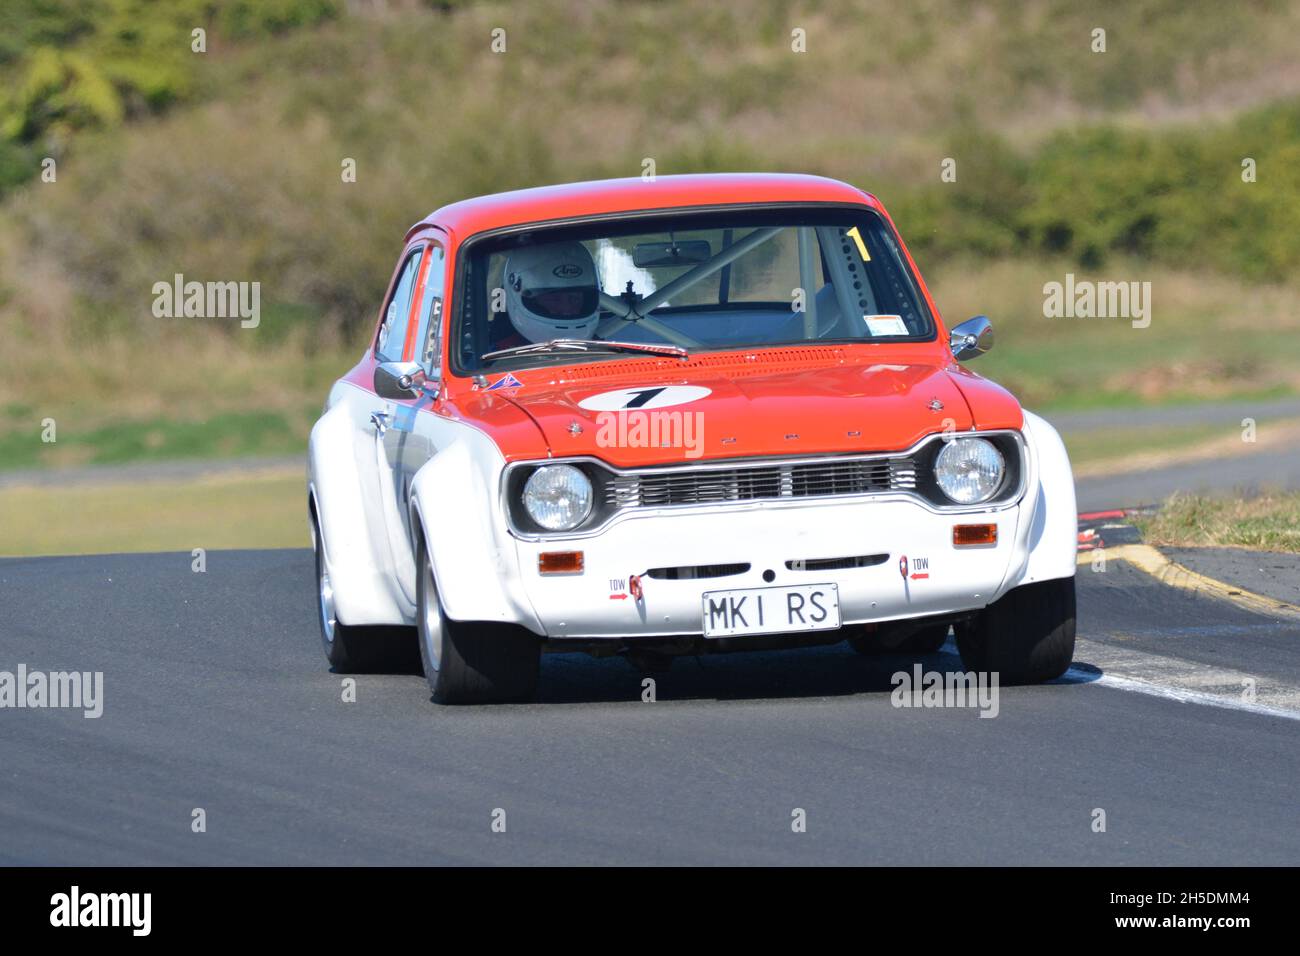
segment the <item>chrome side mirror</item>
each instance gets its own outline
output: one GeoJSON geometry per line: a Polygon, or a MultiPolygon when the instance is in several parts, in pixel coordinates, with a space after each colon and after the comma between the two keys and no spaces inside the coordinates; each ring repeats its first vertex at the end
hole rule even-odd
{"type": "Polygon", "coordinates": [[[989,351],[994,345],[994,332],[990,321],[985,315],[977,315],[950,330],[950,349],[957,362],[974,358],[989,351]]]}
{"type": "Polygon", "coordinates": [[[374,389],[378,397],[395,400],[403,400],[418,397],[423,391],[426,381],[426,375],[422,367],[417,362],[385,362],[376,366],[374,374],[374,389]]]}

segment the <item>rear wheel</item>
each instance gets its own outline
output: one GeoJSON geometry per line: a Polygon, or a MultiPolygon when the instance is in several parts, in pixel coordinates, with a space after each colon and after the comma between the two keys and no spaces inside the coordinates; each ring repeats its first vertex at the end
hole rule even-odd
{"type": "Polygon", "coordinates": [[[421,545],[418,555],[417,606],[420,649],[425,675],[435,702],[444,704],[492,703],[530,700],[535,694],[540,668],[540,641],[535,635],[515,625],[484,622],[459,622],[448,619],[443,611],[427,550],[421,545]]]}
{"type": "Polygon", "coordinates": [[[407,672],[413,669],[415,662],[415,648],[410,627],[347,625],[338,620],[332,580],[324,560],[322,538],[314,512],[310,517],[317,583],[318,615],[323,647],[328,661],[337,673],[407,672]]]}
{"type": "Polygon", "coordinates": [[[937,652],[946,641],[949,631],[949,624],[930,625],[919,628],[900,641],[892,640],[889,633],[890,624],[881,625],[875,632],[863,630],[848,639],[851,647],[859,653],[867,655],[875,655],[886,653],[925,655],[937,652]]]}
{"type": "Polygon", "coordinates": [[[967,622],[956,627],[956,641],[964,666],[973,671],[998,673],[1001,684],[1037,683],[1057,678],[1068,669],[1072,660],[1075,638],[1076,607],[1074,578],[1067,578],[1022,585],[1012,590],[967,622]]]}

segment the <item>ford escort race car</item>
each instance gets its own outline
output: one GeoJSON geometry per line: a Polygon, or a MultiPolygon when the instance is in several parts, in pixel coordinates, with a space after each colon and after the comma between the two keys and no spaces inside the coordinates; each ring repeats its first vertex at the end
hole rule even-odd
{"type": "Polygon", "coordinates": [[[625,653],[642,666],[662,665],[676,655],[848,641],[857,652],[932,653],[953,630],[964,665],[1009,683],[1046,681],[1063,673],[1072,659],[1075,627],[1076,510],[1071,468],[1058,433],[999,386],[962,367],[993,344],[991,324],[981,315],[948,330],[890,218],[877,199],[843,183],[811,176],[739,174],[617,180],[539,188],[477,198],[442,207],[408,230],[368,349],[335,385],[311,434],[307,488],[324,651],[337,671],[382,669],[416,640],[435,702],[526,700],[535,693],[543,650],[625,653]]]}

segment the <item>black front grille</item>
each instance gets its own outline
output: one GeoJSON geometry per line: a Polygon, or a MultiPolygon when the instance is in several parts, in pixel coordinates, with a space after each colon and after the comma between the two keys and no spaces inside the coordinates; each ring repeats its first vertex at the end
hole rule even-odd
{"type": "Polygon", "coordinates": [[[605,491],[606,502],[611,508],[651,507],[792,498],[855,495],[916,489],[916,463],[909,457],[893,458],[829,458],[822,461],[786,464],[776,463],[725,468],[684,468],[667,471],[617,474],[607,483],[605,491]]]}

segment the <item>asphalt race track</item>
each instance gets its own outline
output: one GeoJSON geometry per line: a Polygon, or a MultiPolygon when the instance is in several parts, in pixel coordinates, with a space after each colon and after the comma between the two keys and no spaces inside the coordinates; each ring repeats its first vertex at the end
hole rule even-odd
{"type": "MultiPolygon", "coordinates": [[[[311,557],[306,551],[209,552],[206,573],[192,573],[189,553],[0,560],[0,669],[104,671],[104,714],[97,720],[69,710],[0,710],[0,861],[7,864],[870,863],[1294,864],[1300,857],[1300,627],[1164,585],[1117,561],[1102,574],[1079,568],[1081,642],[1071,674],[1057,685],[1002,689],[995,720],[968,709],[901,709],[890,706],[890,674],[912,666],[910,658],[860,658],[846,647],[684,660],[658,678],[658,702],[641,702],[641,676],[626,662],[557,654],[544,659],[541,702],[526,706],[438,708],[419,674],[358,676],[356,703],[341,701],[341,677],[328,671],[318,643],[311,557]],[[806,810],[807,832],[791,832],[793,809],[806,810]],[[206,811],[206,833],[191,832],[193,809],[206,811]],[[1255,703],[1241,702],[1244,679],[1257,682],[1255,703]],[[1092,832],[1095,808],[1105,811],[1106,832],[1092,832]],[[506,832],[491,830],[495,809],[505,810],[506,832]]],[[[961,669],[948,652],[921,661],[927,669],[961,669]]]]}

